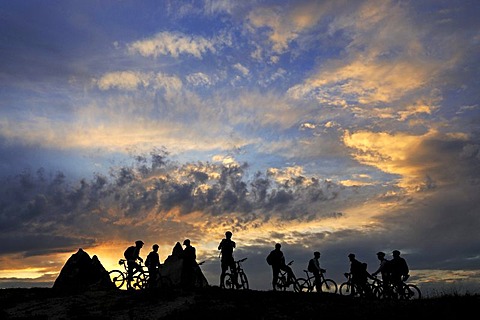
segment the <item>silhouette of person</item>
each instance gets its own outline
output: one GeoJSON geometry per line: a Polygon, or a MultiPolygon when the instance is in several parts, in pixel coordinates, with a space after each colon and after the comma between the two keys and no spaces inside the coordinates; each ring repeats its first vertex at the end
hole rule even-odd
{"type": "Polygon", "coordinates": [[[140,251],[144,244],[145,243],[141,240],[137,240],[136,242],[135,240],[135,246],[130,246],[125,250],[124,255],[124,256],[127,261],[127,281],[130,282],[133,280],[133,275],[135,272],[135,270],[142,270],[141,266],[137,263],[137,260],[143,262],[143,259],[138,255],[140,255],[140,251]]]}
{"type": "Polygon", "coordinates": [[[316,290],[317,292],[321,292],[321,273],[323,273],[327,270],[321,268],[320,266],[319,259],[321,255],[320,252],[316,251],[314,253],[314,257],[309,260],[308,267],[308,271],[312,272],[315,278],[315,284],[316,290]]]}
{"type": "Polygon", "coordinates": [[[224,282],[225,274],[229,268],[233,277],[234,285],[237,286],[237,276],[235,263],[233,255],[233,251],[236,247],[236,243],[231,239],[232,235],[232,232],[228,231],[225,234],[225,238],[221,240],[217,250],[221,250],[221,266],[220,287],[224,289],[224,282]]]}
{"type": "Polygon", "coordinates": [[[405,259],[400,256],[400,251],[396,250],[393,250],[392,253],[393,258],[389,262],[388,267],[390,274],[390,280],[396,287],[401,286],[402,281],[406,281],[409,276],[409,268],[407,263],[405,259]]]}
{"type": "Polygon", "coordinates": [[[158,275],[159,277],[160,260],[158,252],[159,246],[158,244],[154,244],[152,247],[152,251],[148,254],[145,261],[145,265],[147,266],[149,273],[149,277],[148,282],[149,288],[153,288],[156,287],[157,283],[158,275]]]}
{"type": "Polygon", "coordinates": [[[382,284],[385,291],[388,286],[389,281],[389,273],[388,269],[389,265],[389,261],[385,257],[386,254],[383,252],[377,252],[377,257],[379,261],[379,266],[377,270],[370,275],[375,276],[380,273],[382,278],[382,284]]]}
{"type": "Polygon", "coordinates": [[[183,261],[182,268],[182,284],[185,289],[192,289],[194,285],[195,281],[196,259],[196,251],[195,247],[191,246],[191,243],[189,239],[185,239],[183,243],[185,247],[182,254],[183,261]]]}
{"type": "Polygon", "coordinates": [[[350,272],[354,286],[352,286],[351,295],[355,295],[355,285],[359,287],[366,295],[370,295],[370,290],[367,282],[369,277],[371,277],[367,270],[367,264],[361,262],[355,258],[355,254],[351,253],[348,256],[350,263],[350,272]]]}
{"type": "Polygon", "coordinates": [[[281,249],[281,243],[275,243],[275,249],[271,251],[267,257],[267,263],[271,265],[273,277],[272,278],[272,285],[274,292],[276,289],[276,284],[278,280],[278,277],[280,270],[287,272],[287,283],[290,284],[295,280],[295,276],[292,270],[285,262],[285,258],[283,252],[279,249],[281,249]]]}

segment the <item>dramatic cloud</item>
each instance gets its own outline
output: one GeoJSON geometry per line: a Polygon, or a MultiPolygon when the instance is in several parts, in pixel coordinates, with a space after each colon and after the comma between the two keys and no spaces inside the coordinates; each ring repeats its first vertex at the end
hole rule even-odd
{"type": "Polygon", "coordinates": [[[350,1],[164,1],[145,3],[125,1],[103,5],[45,0],[41,5],[12,1],[2,4],[0,66],[0,226],[0,287],[50,283],[70,254],[80,247],[98,256],[108,269],[116,267],[124,248],[139,238],[147,243],[143,253],[154,243],[159,243],[162,260],[166,258],[177,241],[191,238],[208,279],[215,284],[219,275],[218,244],[227,229],[232,231],[237,242],[236,257],[248,257],[246,269],[253,288],[269,289],[271,273],[264,256],[280,241],[289,260],[295,260],[294,271],[300,274],[313,251],[319,250],[329,275],[340,282],[348,268],[347,253],[353,252],[372,269],[378,264],[374,252],[400,249],[411,265],[411,279],[425,289],[479,288],[478,255],[480,148],[480,106],[478,89],[480,32],[479,9],[475,2],[401,1],[368,0],[350,1]]]}

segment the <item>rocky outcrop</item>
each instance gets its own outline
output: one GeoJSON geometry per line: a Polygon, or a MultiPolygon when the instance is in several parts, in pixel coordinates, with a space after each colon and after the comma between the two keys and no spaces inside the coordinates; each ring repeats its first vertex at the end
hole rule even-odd
{"type": "Polygon", "coordinates": [[[108,273],[95,254],[92,258],[81,248],[67,260],[59,275],[55,281],[52,289],[76,291],[95,290],[115,289],[114,285],[111,281],[108,273]]]}
{"type": "MultiPolygon", "coordinates": [[[[163,276],[167,276],[171,281],[174,286],[180,286],[183,284],[182,280],[186,276],[182,274],[183,270],[183,259],[182,257],[183,249],[180,243],[178,241],[172,250],[172,254],[168,256],[162,265],[160,271],[163,276]]],[[[194,282],[193,286],[199,288],[208,286],[208,282],[201,269],[199,265],[195,264],[193,272],[194,276],[194,282]]]]}

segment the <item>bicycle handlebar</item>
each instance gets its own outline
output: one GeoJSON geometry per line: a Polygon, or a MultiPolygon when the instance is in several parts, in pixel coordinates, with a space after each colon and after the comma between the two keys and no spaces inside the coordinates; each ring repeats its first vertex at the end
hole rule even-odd
{"type": "Polygon", "coordinates": [[[237,261],[239,264],[239,262],[243,262],[243,261],[247,260],[247,257],[244,258],[237,261]]]}

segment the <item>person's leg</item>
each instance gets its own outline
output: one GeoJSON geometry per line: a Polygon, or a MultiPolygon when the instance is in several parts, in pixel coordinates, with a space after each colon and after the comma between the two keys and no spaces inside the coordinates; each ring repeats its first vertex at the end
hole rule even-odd
{"type": "Polygon", "coordinates": [[[127,261],[127,281],[131,281],[133,277],[134,269],[133,261],[127,261]]]}
{"type": "Polygon", "coordinates": [[[233,279],[235,287],[236,286],[238,286],[238,277],[235,262],[233,256],[230,260],[229,266],[233,279]]]}
{"type": "Polygon", "coordinates": [[[277,267],[273,267],[272,265],[272,274],[273,272],[272,284],[273,290],[276,290],[276,284],[278,280],[278,275],[280,271],[281,270],[277,267]]]}
{"type": "Polygon", "coordinates": [[[318,272],[313,272],[315,280],[315,287],[317,292],[321,292],[321,280],[319,272],[317,271],[318,272]]]}
{"type": "Polygon", "coordinates": [[[223,288],[224,288],[224,281],[225,275],[227,268],[227,267],[224,260],[222,258],[221,264],[221,268],[220,283],[220,287],[223,288]]]}

